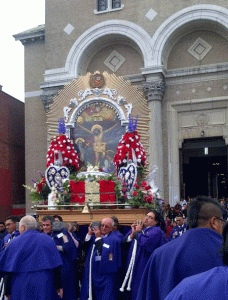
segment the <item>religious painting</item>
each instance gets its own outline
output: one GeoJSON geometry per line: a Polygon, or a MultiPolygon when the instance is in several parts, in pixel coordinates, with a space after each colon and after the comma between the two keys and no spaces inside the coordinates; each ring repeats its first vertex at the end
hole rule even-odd
{"type": "Polygon", "coordinates": [[[85,105],[81,110],[80,115],[76,118],[75,125],[73,131],[73,139],[77,148],[81,162],[87,167],[88,162],[94,166],[98,165],[106,172],[111,172],[116,170],[113,164],[113,158],[116,152],[116,148],[120,139],[126,130],[126,126],[121,126],[121,123],[113,107],[106,102],[102,102],[101,100],[85,105]]]}

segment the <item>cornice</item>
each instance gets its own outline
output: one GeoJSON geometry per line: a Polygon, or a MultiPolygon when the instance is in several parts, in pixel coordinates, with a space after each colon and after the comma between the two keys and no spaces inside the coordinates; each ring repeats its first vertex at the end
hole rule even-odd
{"type": "Polygon", "coordinates": [[[39,41],[41,41],[45,40],[45,25],[39,25],[39,26],[25,31],[14,35],[13,36],[17,42],[18,39],[24,45],[28,43],[39,41]]]}

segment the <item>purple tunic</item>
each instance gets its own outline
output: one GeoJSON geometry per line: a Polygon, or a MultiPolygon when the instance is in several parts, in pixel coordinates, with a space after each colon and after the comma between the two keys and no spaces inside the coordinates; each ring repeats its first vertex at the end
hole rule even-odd
{"type": "Polygon", "coordinates": [[[141,280],[137,300],[163,300],[170,292],[177,285],[185,278],[208,270],[214,267],[223,265],[222,257],[220,251],[222,244],[222,236],[212,229],[204,228],[188,229],[183,235],[154,251],[148,262],[141,280]]]}
{"type": "MultiPolygon", "coordinates": [[[[116,278],[116,274],[121,266],[121,246],[119,238],[111,231],[108,236],[102,239],[103,241],[102,252],[99,259],[98,258],[99,256],[96,249],[94,250],[92,258],[92,290],[97,300],[105,300],[103,299],[116,300],[116,286],[115,282],[116,278]]],[[[89,251],[87,257],[84,273],[81,292],[80,300],[87,300],[89,295],[89,271],[90,259],[93,243],[92,243],[89,251]]]]}
{"type": "Polygon", "coordinates": [[[58,299],[58,298],[54,284],[54,269],[60,267],[62,263],[60,256],[54,243],[51,238],[34,230],[27,230],[15,239],[11,241],[2,255],[0,261],[0,270],[12,274],[11,293],[11,299],[20,300],[37,300],[41,299],[43,300],[58,299]]]}
{"type": "Polygon", "coordinates": [[[77,255],[77,250],[75,245],[69,233],[64,230],[62,230],[57,232],[55,231],[50,234],[50,236],[53,240],[57,246],[62,246],[63,248],[63,252],[61,251],[59,252],[63,263],[62,273],[63,277],[63,299],[66,300],[76,300],[77,292],[78,294],[76,283],[76,272],[75,267],[77,255]],[[68,237],[67,238],[64,242],[64,236],[68,237]]]}
{"type": "Polygon", "coordinates": [[[187,278],[182,281],[177,287],[173,289],[165,299],[166,300],[196,300],[194,299],[201,300],[209,299],[212,300],[224,300],[228,299],[227,281],[228,281],[228,266],[221,267],[216,267],[206,272],[201,273],[187,278]]]}
{"type": "MultiPolygon", "coordinates": [[[[139,286],[142,275],[149,258],[154,250],[159,247],[162,246],[165,242],[164,232],[159,228],[161,227],[154,226],[143,229],[143,232],[138,234],[137,237],[137,248],[134,267],[133,272],[131,287],[131,299],[136,299],[139,286]]],[[[128,266],[130,261],[134,244],[134,240],[132,240],[130,248],[128,254],[128,262],[127,266],[128,266]]]]}

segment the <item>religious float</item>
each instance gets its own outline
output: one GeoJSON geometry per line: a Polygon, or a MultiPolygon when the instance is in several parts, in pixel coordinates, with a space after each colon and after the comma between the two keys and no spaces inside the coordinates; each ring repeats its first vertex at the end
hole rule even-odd
{"type": "Polygon", "coordinates": [[[61,90],[54,100],[47,115],[49,146],[46,157],[46,169],[44,173],[39,171],[40,180],[31,179],[34,187],[24,186],[30,190],[30,197],[35,203],[34,208],[41,219],[45,215],[62,215],[64,222],[76,221],[80,224],[88,224],[94,221],[100,221],[103,217],[116,216],[121,224],[128,225],[144,217],[148,208],[154,208],[158,209],[161,202],[159,191],[155,184],[156,165],[151,170],[146,159],[148,155],[148,128],[149,114],[146,102],[139,90],[123,79],[107,73],[101,74],[97,72],[80,77],[61,90]],[[133,118],[133,112],[137,112],[137,116],[133,118]],[[125,99],[132,99],[130,103],[125,99]]]}

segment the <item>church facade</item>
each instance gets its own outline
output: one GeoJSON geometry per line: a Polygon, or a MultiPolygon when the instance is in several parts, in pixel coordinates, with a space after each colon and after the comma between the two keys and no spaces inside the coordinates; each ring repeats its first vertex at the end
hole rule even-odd
{"type": "MultiPolygon", "coordinates": [[[[75,126],[70,126],[70,120],[78,120],[78,126],[85,131],[82,125],[84,108],[77,112],[72,100],[78,101],[80,92],[85,92],[88,86],[83,83],[90,74],[104,74],[105,88],[118,91],[117,104],[113,106],[120,123],[108,126],[108,118],[104,127],[106,131],[115,126],[114,130],[122,126],[118,132],[122,134],[123,130],[130,112],[135,118],[139,114],[139,131],[148,156],[149,165],[157,166],[156,183],[163,198],[172,205],[184,198],[191,197],[201,194],[219,198],[228,197],[227,182],[228,104],[228,8],[224,0],[210,1],[181,0],[165,1],[107,0],[70,0],[66,1],[54,0],[46,0],[45,10],[46,16],[45,24],[13,36],[23,43],[25,52],[25,129],[26,151],[26,184],[37,175],[37,170],[45,171],[47,147],[57,125],[57,117],[64,117],[64,107],[68,107],[72,115],[65,118],[69,130],[75,126]],[[123,97],[123,106],[119,105],[123,97]]],[[[105,97],[100,94],[82,99],[94,102],[97,97],[107,104],[112,101],[107,92],[105,97]]],[[[90,134],[98,125],[100,116],[98,112],[93,117],[95,127],[90,126],[90,134]]],[[[31,202],[27,200],[27,212],[31,210],[31,202]]],[[[78,142],[83,140],[77,135],[78,142]]]]}

